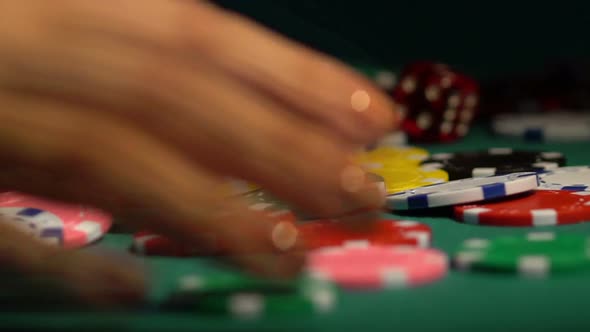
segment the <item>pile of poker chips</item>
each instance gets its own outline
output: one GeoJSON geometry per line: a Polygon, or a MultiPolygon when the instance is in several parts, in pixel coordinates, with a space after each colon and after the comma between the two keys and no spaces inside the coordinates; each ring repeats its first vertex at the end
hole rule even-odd
{"type": "MultiPolygon", "coordinates": [[[[352,229],[341,218],[322,219],[306,218],[266,191],[260,189],[244,194],[252,203],[251,208],[275,217],[275,229],[289,230],[290,235],[280,237],[287,243],[294,243],[297,237],[306,245],[307,263],[301,280],[326,286],[316,288],[321,295],[300,292],[300,286],[278,290],[272,284],[265,288],[263,282],[256,287],[239,282],[244,288],[237,290],[229,286],[213,291],[190,292],[179,297],[192,303],[193,310],[204,313],[228,314],[233,317],[250,318],[266,315],[329,312],[337,303],[334,289],[356,290],[418,287],[441,280],[451,267],[470,272],[514,273],[529,277],[545,277],[553,273],[576,271],[590,266],[586,237],[548,232],[499,237],[495,239],[468,239],[449,259],[446,252],[431,247],[433,234],[431,228],[406,216],[403,220],[392,217],[382,217],[372,221],[372,227],[352,229]]],[[[394,212],[427,211],[432,208],[446,207],[454,211],[457,220],[469,224],[518,227],[555,226],[590,220],[590,191],[585,191],[590,185],[590,167],[566,167],[566,155],[553,151],[514,150],[501,147],[478,151],[440,153],[431,155],[425,149],[395,144],[381,144],[357,156],[357,161],[375,175],[375,181],[383,181],[387,192],[387,206],[394,212]]],[[[212,254],[195,251],[150,232],[136,233],[133,250],[148,255],[199,256],[212,254]]],[[[213,237],[209,239],[219,250],[213,254],[224,255],[223,244],[213,237]]],[[[179,287],[179,293],[186,293],[187,286],[179,287]]]]}

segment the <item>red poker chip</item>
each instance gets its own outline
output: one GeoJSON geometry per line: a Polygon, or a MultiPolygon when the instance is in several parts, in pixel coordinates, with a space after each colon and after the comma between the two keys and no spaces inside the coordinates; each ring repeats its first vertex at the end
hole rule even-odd
{"type": "Polygon", "coordinates": [[[497,226],[521,226],[519,227],[561,225],[577,223],[590,220],[590,192],[583,191],[577,192],[558,190],[537,190],[526,196],[493,202],[485,202],[478,204],[472,204],[455,206],[454,210],[456,219],[464,223],[497,226]]]}
{"type": "Polygon", "coordinates": [[[430,226],[413,221],[402,221],[386,219],[375,221],[372,227],[366,230],[352,230],[336,220],[323,220],[304,223],[298,226],[299,235],[305,243],[307,249],[316,249],[325,247],[340,246],[350,244],[357,244],[362,243],[374,245],[403,245],[421,247],[429,247],[431,242],[432,234],[430,226]]]}
{"type": "Polygon", "coordinates": [[[443,252],[433,249],[402,246],[382,246],[348,247],[330,247],[313,251],[309,254],[306,267],[307,272],[317,279],[330,281],[348,289],[374,289],[414,287],[434,282],[444,277],[448,270],[448,258],[443,252]]]}

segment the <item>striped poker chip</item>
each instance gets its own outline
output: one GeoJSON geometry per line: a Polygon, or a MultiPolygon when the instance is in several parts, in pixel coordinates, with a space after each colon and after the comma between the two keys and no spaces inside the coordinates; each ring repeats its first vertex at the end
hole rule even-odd
{"type": "Polygon", "coordinates": [[[27,224],[30,232],[36,237],[46,242],[62,246],[66,248],[78,248],[94,242],[101,238],[108,231],[112,224],[112,217],[104,212],[85,206],[70,204],[49,200],[15,192],[2,192],[0,196],[0,211],[6,219],[21,225],[27,224]],[[61,234],[59,231],[61,226],[61,234]]]}
{"type": "Polygon", "coordinates": [[[525,227],[536,226],[553,226],[577,223],[590,220],[590,192],[586,191],[577,192],[558,190],[537,190],[517,198],[484,203],[454,206],[455,218],[459,221],[470,224],[498,226],[521,226],[525,227]]]}
{"type": "Polygon", "coordinates": [[[382,219],[373,221],[371,225],[361,229],[353,228],[338,220],[332,219],[325,220],[317,220],[305,223],[298,226],[299,238],[300,236],[308,249],[317,249],[325,247],[338,246],[398,245],[416,246],[425,248],[430,246],[432,238],[432,233],[431,229],[428,225],[413,221],[403,220],[382,219]]]}
{"type": "Polygon", "coordinates": [[[539,174],[539,190],[557,190],[580,191],[590,190],[590,166],[571,166],[569,167],[562,167],[539,174]]]}
{"type": "Polygon", "coordinates": [[[565,165],[566,159],[562,153],[547,151],[546,152],[534,151],[515,150],[508,148],[497,147],[482,151],[459,152],[453,153],[436,153],[427,158],[421,165],[444,170],[449,174],[449,179],[454,180],[475,177],[482,177],[507,174],[519,172],[543,172],[553,170],[565,165]]]}
{"type": "Polygon", "coordinates": [[[462,204],[504,197],[529,191],[538,187],[538,177],[536,173],[526,172],[498,176],[479,178],[472,178],[460,180],[418,188],[393,194],[387,196],[387,203],[388,207],[394,210],[405,210],[427,208],[462,204]]]}
{"type": "Polygon", "coordinates": [[[485,239],[481,238],[473,238],[465,240],[453,256],[453,264],[456,269],[466,271],[474,271],[516,274],[528,278],[546,278],[553,274],[568,273],[578,271],[588,271],[590,267],[590,240],[587,235],[574,233],[533,232],[526,234],[517,234],[485,239]]]}
{"type": "Polygon", "coordinates": [[[434,282],[444,277],[448,270],[448,258],[443,252],[433,249],[402,246],[342,246],[324,248],[310,252],[308,256],[306,269],[308,273],[318,279],[332,282],[345,288],[354,289],[373,289],[413,287],[434,282]]]}

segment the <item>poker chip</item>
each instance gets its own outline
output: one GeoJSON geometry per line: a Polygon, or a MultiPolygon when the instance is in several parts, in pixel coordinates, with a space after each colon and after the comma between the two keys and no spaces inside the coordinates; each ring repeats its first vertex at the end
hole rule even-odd
{"type": "Polygon", "coordinates": [[[373,150],[364,152],[357,156],[356,160],[360,165],[369,170],[372,170],[384,168],[394,168],[403,165],[417,165],[422,161],[428,157],[429,153],[424,149],[413,147],[406,146],[402,147],[379,147],[373,150]]]}
{"type": "Polygon", "coordinates": [[[536,141],[581,141],[590,140],[590,115],[581,113],[560,111],[558,112],[536,113],[524,113],[520,114],[514,113],[497,115],[492,122],[492,127],[495,133],[506,136],[519,137],[529,140],[536,141]]]}
{"type": "Polygon", "coordinates": [[[454,210],[456,219],[469,224],[474,224],[500,226],[551,226],[577,223],[590,220],[590,192],[584,191],[576,192],[557,190],[536,190],[528,195],[514,199],[455,206],[454,210]]]}
{"type": "Polygon", "coordinates": [[[78,248],[97,241],[108,231],[112,224],[112,217],[99,210],[84,206],[53,201],[15,192],[2,192],[0,196],[0,217],[9,222],[13,222],[16,226],[44,242],[68,248],[78,248]]]}
{"type": "Polygon", "coordinates": [[[557,190],[580,191],[584,191],[590,189],[590,167],[586,166],[572,166],[568,167],[563,167],[542,173],[539,176],[539,190],[557,190]]]}
{"type": "Polygon", "coordinates": [[[558,152],[519,151],[508,148],[492,148],[485,151],[462,152],[452,153],[437,153],[432,155],[427,159],[422,162],[422,166],[441,169],[447,172],[450,180],[455,180],[473,177],[482,177],[507,174],[519,172],[543,172],[548,170],[552,170],[565,165],[566,159],[562,153],[558,152]]]}
{"type": "Polygon", "coordinates": [[[425,166],[420,167],[416,166],[399,166],[395,167],[379,168],[371,171],[384,178],[385,185],[387,194],[391,194],[420,187],[443,183],[448,181],[448,175],[445,171],[425,166]]]}
{"type": "Polygon", "coordinates": [[[553,273],[568,272],[590,268],[590,238],[582,234],[558,234],[551,232],[534,232],[523,235],[504,236],[492,239],[469,239],[464,242],[454,256],[453,261],[455,267],[461,270],[477,270],[510,273],[515,273],[527,277],[545,277],[553,273]]]}
{"type": "Polygon", "coordinates": [[[345,288],[361,289],[403,288],[422,285],[433,282],[445,276],[448,269],[447,257],[444,253],[434,249],[400,246],[345,246],[341,247],[329,247],[313,251],[309,254],[306,271],[316,278],[330,281],[345,288]]]}
{"type": "Polygon", "coordinates": [[[394,210],[403,210],[427,208],[460,204],[492,199],[508,196],[532,190],[538,187],[538,178],[536,173],[526,172],[498,176],[479,178],[472,178],[453,181],[414,189],[393,194],[387,196],[387,203],[388,207],[394,210]]]}
{"type": "Polygon", "coordinates": [[[334,285],[328,282],[308,277],[302,278],[293,282],[284,282],[269,280],[259,280],[249,277],[241,276],[227,277],[215,275],[203,278],[184,277],[181,288],[175,292],[163,303],[162,308],[177,311],[189,311],[199,314],[226,316],[237,319],[257,319],[269,316],[292,316],[316,314],[324,314],[333,311],[337,304],[338,292],[334,285]]]}
{"type": "Polygon", "coordinates": [[[431,243],[432,231],[428,225],[413,221],[384,219],[373,221],[371,225],[366,228],[360,229],[351,229],[338,220],[327,220],[317,220],[296,226],[300,236],[306,245],[306,249],[317,249],[325,247],[337,246],[372,245],[403,245],[423,247],[429,247],[431,243]]]}

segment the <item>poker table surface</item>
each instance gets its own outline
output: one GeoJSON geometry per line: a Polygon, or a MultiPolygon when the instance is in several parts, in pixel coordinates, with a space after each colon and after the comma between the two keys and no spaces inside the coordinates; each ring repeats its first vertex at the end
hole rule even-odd
{"type": "MultiPolygon", "coordinates": [[[[151,284],[146,307],[137,310],[110,312],[65,311],[43,312],[38,309],[14,313],[4,312],[0,313],[0,328],[17,328],[29,330],[61,330],[176,331],[356,331],[373,330],[396,331],[474,330],[485,331],[515,329],[524,330],[588,330],[590,326],[590,271],[580,272],[540,279],[527,279],[514,275],[451,271],[445,278],[432,284],[415,288],[375,291],[341,291],[336,309],[330,314],[311,316],[267,317],[257,320],[243,320],[206,316],[195,313],[166,312],[158,310],[157,305],[170,294],[178,278],[187,273],[211,273],[223,268],[213,260],[206,258],[182,258],[151,257],[141,258],[151,279],[151,284]]],[[[554,143],[528,143],[520,140],[494,137],[480,124],[463,140],[452,144],[423,146],[432,152],[457,151],[501,147],[564,152],[568,159],[568,165],[590,165],[590,156],[587,142],[562,144],[554,143]]],[[[455,250],[462,240],[474,237],[488,238],[508,234],[521,234],[531,231],[531,228],[493,227],[462,224],[451,219],[446,211],[438,211],[432,215],[394,215],[394,217],[426,223],[431,226],[433,233],[433,246],[449,253],[455,250]]],[[[103,240],[86,250],[92,250],[96,247],[127,251],[132,241],[132,234],[108,234],[103,240]]],[[[559,233],[590,233],[590,222],[574,225],[535,228],[535,230],[550,230],[559,233]]]]}

